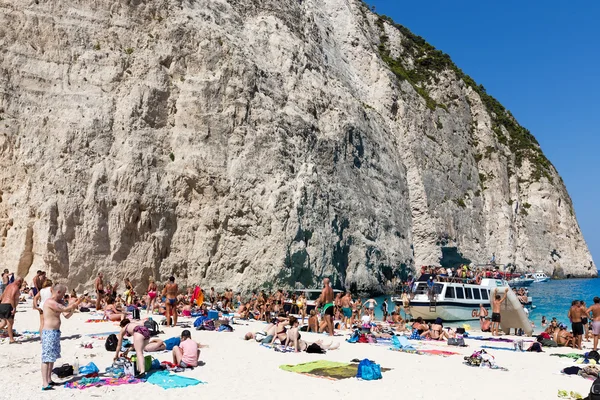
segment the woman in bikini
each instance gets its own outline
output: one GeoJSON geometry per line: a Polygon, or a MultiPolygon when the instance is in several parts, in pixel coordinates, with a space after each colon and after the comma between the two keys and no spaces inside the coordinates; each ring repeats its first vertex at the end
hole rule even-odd
{"type": "Polygon", "coordinates": [[[111,321],[122,321],[126,316],[126,315],[117,309],[115,305],[115,300],[110,297],[106,299],[106,303],[108,303],[104,306],[104,310],[105,318],[111,321]]]}
{"type": "Polygon", "coordinates": [[[135,321],[133,322],[126,318],[120,322],[121,330],[118,336],[118,341],[116,349],[115,360],[119,358],[124,337],[132,337],[133,347],[136,353],[137,359],[137,366],[139,374],[134,377],[140,379],[145,377],[145,361],[143,352],[150,340],[150,332],[141,321],[135,321]]]}
{"type": "Polygon", "coordinates": [[[158,291],[158,290],[157,286],[153,277],[152,276],[149,280],[148,290],[147,291],[148,301],[147,314],[153,313],[156,306],[156,302],[158,291]]]}
{"type": "Polygon", "coordinates": [[[298,298],[297,300],[297,304],[299,312],[302,318],[302,324],[303,324],[306,317],[306,309],[307,311],[306,302],[306,298],[304,293],[301,293],[298,298]]]}
{"type": "Polygon", "coordinates": [[[279,314],[279,318],[278,316],[276,323],[276,328],[275,332],[276,332],[271,341],[271,344],[273,344],[275,340],[275,339],[279,339],[280,343],[283,344],[287,338],[287,333],[286,335],[287,330],[286,327],[290,322],[289,318],[284,315],[286,314],[279,314]]]}

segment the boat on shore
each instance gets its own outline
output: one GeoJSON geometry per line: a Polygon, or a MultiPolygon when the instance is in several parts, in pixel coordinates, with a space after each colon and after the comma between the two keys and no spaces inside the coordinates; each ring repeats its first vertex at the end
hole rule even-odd
{"type": "MultiPolygon", "coordinates": [[[[494,294],[495,289],[502,296],[505,290],[509,288],[510,293],[516,298],[505,279],[483,278],[479,284],[470,279],[439,277],[435,280],[430,279],[431,275],[422,275],[418,281],[414,282],[411,288],[409,308],[406,312],[414,318],[420,317],[427,321],[432,321],[439,317],[446,321],[458,321],[475,320],[479,318],[479,305],[483,304],[486,308],[490,309],[490,299],[494,294]]],[[[392,301],[396,304],[402,306],[402,296],[393,296],[392,301]]],[[[528,296],[526,303],[520,302],[524,306],[532,306],[532,298],[528,296]]]]}

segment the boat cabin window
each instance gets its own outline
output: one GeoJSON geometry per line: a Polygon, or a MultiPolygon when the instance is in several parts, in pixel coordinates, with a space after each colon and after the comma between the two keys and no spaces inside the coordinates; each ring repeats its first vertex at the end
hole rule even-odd
{"type": "Polygon", "coordinates": [[[454,299],[455,297],[455,292],[454,287],[450,286],[447,286],[446,290],[445,297],[446,298],[454,299]]]}
{"type": "Polygon", "coordinates": [[[427,294],[428,292],[428,287],[427,283],[418,283],[415,290],[415,294],[427,294]]]}
{"type": "Polygon", "coordinates": [[[473,288],[473,291],[474,299],[479,300],[481,299],[480,289],[476,288],[473,288]]]}
{"type": "Polygon", "coordinates": [[[464,288],[465,292],[465,295],[466,299],[473,299],[472,288],[464,288]]]}
{"type": "Polygon", "coordinates": [[[489,298],[489,294],[487,289],[482,289],[481,291],[482,299],[484,300],[488,300],[489,298]]]}
{"type": "Polygon", "coordinates": [[[456,297],[459,299],[464,299],[464,292],[462,287],[457,287],[455,288],[456,292],[456,297]]]}

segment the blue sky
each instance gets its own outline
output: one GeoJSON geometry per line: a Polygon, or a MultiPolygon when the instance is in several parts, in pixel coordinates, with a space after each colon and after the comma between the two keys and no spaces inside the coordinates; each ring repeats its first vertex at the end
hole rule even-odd
{"type": "Polygon", "coordinates": [[[375,6],[377,13],[388,15],[439,49],[449,54],[458,67],[486,88],[487,92],[499,100],[527,128],[535,135],[545,153],[560,173],[575,204],[575,211],[583,233],[597,265],[600,261],[600,216],[597,205],[600,194],[600,168],[598,164],[600,145],[600,5],[597,0],[576,2],[545,0],[488,2],[479,0],[410,2],[382,0],[369,0],[368,4],[375,6]]]}

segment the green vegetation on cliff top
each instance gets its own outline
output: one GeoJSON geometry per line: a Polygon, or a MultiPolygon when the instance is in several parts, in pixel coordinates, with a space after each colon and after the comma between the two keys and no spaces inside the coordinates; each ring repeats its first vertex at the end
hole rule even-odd
{"type": "Polygon", "coordinates": [[[438,82],[440,73],[447,70],[453,71],[464,83],[478,93],[492,118],[492,128],[499,143],[506,145],[514,155],[516,166],[521,167],[525,158],[533,165],[532,180],[537,182],[543,175],[552,183],[552,165],[543,153],[537,141],[530,131],[520,125],[509,111],[504,108],[496,99],[488,94],[483,86],[478,84],[453,63],[449,55],[437,49],[402,25],[397,24],[389,17],[383,15],[378,17],[376,24],[380,32],[379,52],[382,59],[399,79],[409,82],[419,94],[425,99],[427,107],[433,111],[438,107],[448,110],[446,106],[437,102],[430,97],[426,85],[438,82]],[[386,34],[385,23],[397,29],[402,35],[401,46],[403,50],[402,57],[393,58],[388,48],[389,38],[386,34]],[[410,58],[414,61],[411,67],[405,62],[410,58]],[[508,137],[503,133],[508,131],[508,137]]]}

